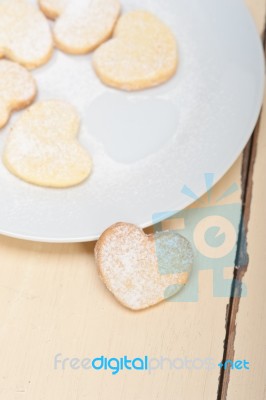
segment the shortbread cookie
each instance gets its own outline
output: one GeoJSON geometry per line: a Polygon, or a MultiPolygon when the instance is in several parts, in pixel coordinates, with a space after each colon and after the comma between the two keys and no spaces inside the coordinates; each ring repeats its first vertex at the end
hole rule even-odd
{"type": "Polygon", "coordinates": [[[36,93],[36,86],[35,81],[29,72],[23,67],[13,62],[5,60],[0,60],[0,128],[2,128],[7,122],[9,118],[12,111],[21,109],[31,104],[35,97],[36,93]]]}
{"type": "Polygon", "coordinates": [[[176,73],[178,57],[176,40],[169,28],[155,16],[148,12],[144,11],[133,11],[121,17],[116,26],[113,39],[100,46],[96,51],[93,57],[93,63],[96,73],[104,83],[113,87],[126,90],[140,90],[158,85],[170,79],[176,73]]]}
{"type": "Polygon", "coordinates": [[[95,247],[95,256],[100,276],[107,287],[120,302],[127,307],[133,310],[140,310],[154,305],[175,294],[187,283],[193,262],[193,252],[190,243],[184,238],[174,231],[168,231],[157,233],[153,235],[145,235],[143,231],[134,225],[126,223],[117,223],[109,228],[102,234],[95,247]]]}
{"type": "Polygon", "coordinates": [[[110,37],[120,12],[120,5],[119,0],[39,0],[40,7],[49,18],[56,19],[54,30],[54,39],[58,48],[68,53],[75,54],[82,54],[90,52],[110,37]]]}
{"type": "Polygon", "coordinates": [[[53,44],[52,37],[48,22],[40,11],[27,0],[0,0],[0,58],[5,57],[17,62],[29,68],[34,68],[46,63],[52,54],[53,44]]]}
{"type": "Polygon", "coordinates": [[[77,138],[79,127],[79,118],[74,108],[65,102],[51,100],[37,103],[26,110],[11,129],[4,151],[3,157],[3,161],[6,167],[16,176],[28,182],[42,186],[59,188],[72,186],[78,184],[87,178],[90,174],[92,165],[90,157],[85,149],[78,143],[77,138]]]}

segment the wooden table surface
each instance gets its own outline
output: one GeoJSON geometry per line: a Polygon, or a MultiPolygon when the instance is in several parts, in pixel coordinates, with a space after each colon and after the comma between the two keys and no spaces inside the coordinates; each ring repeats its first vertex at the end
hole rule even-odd
{"type": "MultiPolygon", "coordinates": [[[[133,313],[119,306],[98,279],[93,253],[94,244],[41,244],[0,237],[0,400],[71,400],[82,399],[105,400],[109,399],[138,400],[207,400],[223,399],[236,400],[266,400],[266,369],[264,365],[266,358],[266,312],[265,291],[266,273],[265,269],[266,251],[265,241],[266,233],[265,209],[266,199],[265,175],[266,165],[266,108],[265,106],[252,138],[245,151],[215,188],[215,195],[219,196],[233,183],[238,183],[243,190],[231,196],[229,202],[242,200],[244,223],[248,231],[247,236],[249,263],[243,268],[237,269],[232,266],[224,269],[224,278],[237,277],[249,291],[246,297],[213,297],[212,270],[199,271],[199,302],[166,302],[145,312],[133,313]],[[166,369],[149,372],[124,372],[114,376],[108,371],[62,370],[54,368],[54,356],[59,352],[65,357],[79,357],[104,355],[118,357],[125,354],[134,357],[147,354],[156,357],[183,358],[211,358],[218,362],[229,359],[247,359],[250,363],[250,370],[196,369],[185,368],[177,370],[166,369]]],[[[266,0],[247,0],[248,5],[263,40],[266,11],[266,0]]]]}

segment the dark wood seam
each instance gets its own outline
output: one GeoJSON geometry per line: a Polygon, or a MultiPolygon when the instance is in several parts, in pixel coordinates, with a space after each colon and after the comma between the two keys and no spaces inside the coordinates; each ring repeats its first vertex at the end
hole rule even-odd
{"type": "MultiPolygon", "coordinates": [[[[236,258],[230,299],[226,309],[225,326],[226,333],[225,335],[223,357],[222,362],[224,363],[227,359],[233,360],[235,354],[234,345],[236,334],[236,318],[240,304],[242,289],[242,280],[248,268],[248,256],[246,253],[246,237],[248,230],[248,225],[249,221],[252,196],[253,180],[254,165],[256,157],[258,139],[260,127],[261,114],[252,136],[244,150],[241,174],[242,198],[242,209],[236,258]]],[[[230,377],[230,368],[225,370],[221,368],[217,396],[217,400],[226,400],[230,377]]],[[[265,21],[263,34],[262,38],[265,52],[266,46],[266,21],[265,21]]]]}

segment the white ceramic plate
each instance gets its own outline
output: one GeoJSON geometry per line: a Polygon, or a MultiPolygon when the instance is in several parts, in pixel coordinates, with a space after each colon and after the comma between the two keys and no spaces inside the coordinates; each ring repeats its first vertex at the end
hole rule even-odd
{"type": "MultiPolygon", "coordinates": [[[[215,183],[224,174],[240,153],[253,130],[262,102],[264,82],[264,62],[261,44],[253,22],[242,0],[122,0],[123,12],[138,8],[150,10],[156,14],[171,27],[178,41],[180,63],[178,72],[172,80],[160,87],[135,93],[125,93],[105,87],[96,77],[91,65],[91,56],[69,56],[55,50],[52,60],[46,66],[34,71],[39,90],[38,99],[63,99],[75,105],[82,117],[81,141],[91,152],[94,162],[94,170],[91,178],[80,186],[64,190],[55,190],[36,187],[19,180],[0,165],[0,233],[25,239],[54,242],[90,241],[98,238],[105,228],[118,221],[132,222],[144,227],[152,224],[153,214],[158,212],[180,210],[193,201],[180,193],[184,184],[190,186],[199,196],[205,191],[203,173],[210,172],[215,173],[215,183]]],[[[18,112],[0,136],[1,152],[9,126],[19,117],[18,112]]]]}

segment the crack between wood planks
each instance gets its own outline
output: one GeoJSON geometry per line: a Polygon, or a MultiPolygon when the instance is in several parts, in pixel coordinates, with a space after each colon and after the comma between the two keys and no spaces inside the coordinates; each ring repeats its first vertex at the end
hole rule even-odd
{"type": "MultiPolygon", "coordinates": [[[[246,249],[247,245],[246,240],[250,215],[251,204],[253,183],[253,177],[254,167],[257,149],[257,144],[260,127],[261,115],[260,116],[252,136],[244,151],[241,174],[242,194],[242,207],[241,218],[239,228],[239,234],[233,279],[230,298],[227,306],[225,322],[226,321],[225,327],[226,333],[224,343],[224,347],[222,363],[223,363],[227,360],[233,360],[235,354],[234,345],[236,334],[236,317],[239,309],[242,291],[242,281],[248,267],[248,256],[246,253],[246,249]]],[[[224,369],[222,368],[220,373],[217,397],[217,400],[226,400],[230,377],[230,368],[224,369]]],[[[262,37],[264,49],[264,53],[266,49],[266,24],[265,22],[264,32],[262,37]]]]}

